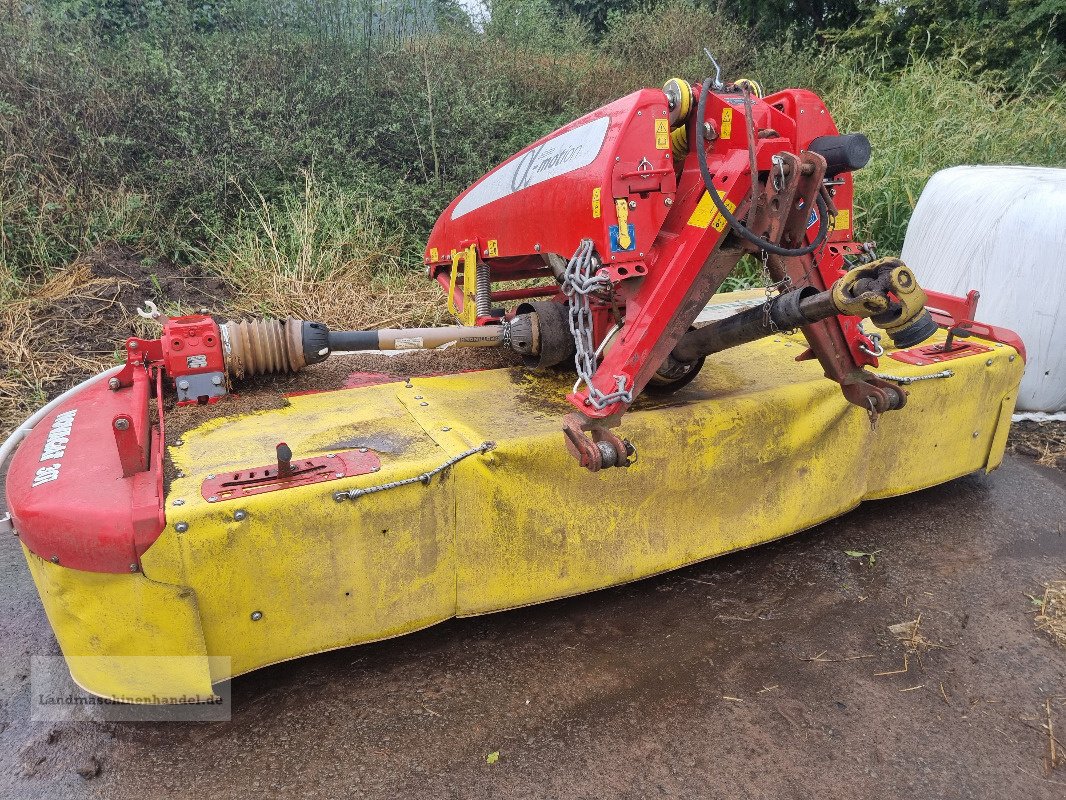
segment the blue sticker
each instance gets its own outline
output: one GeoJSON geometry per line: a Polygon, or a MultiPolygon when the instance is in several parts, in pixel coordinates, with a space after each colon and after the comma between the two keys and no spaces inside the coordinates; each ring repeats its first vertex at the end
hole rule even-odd
{"type": "Polygon", "coordinates": [[[619,228],[617,225],[609,226],[610,238],[610,247],[612,252],[616,252],[631,251],[636,249],[635,232],[633,223],[627,225],[630,241],[630,246],[626,248],[621,247],[618,241],[619,228]]]}
{"type": "Polygon", "coordinates": [[[816,209],[812,208],[809,216],[807,222],[807,229],[809,229],[815,225],[819,221],[819,216],[816,209]]]}

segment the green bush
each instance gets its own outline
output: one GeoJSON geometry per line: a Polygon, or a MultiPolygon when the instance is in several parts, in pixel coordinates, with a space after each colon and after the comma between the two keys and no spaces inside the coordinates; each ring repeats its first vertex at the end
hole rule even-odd
{"type": "Polygon", "coordinates": [[[900,71],[882,74],[872,64],[785,37],[762,43],[733,21],[693,0],[672,0],[604,16],[602,36],[572,16],[555,14],[550,1],[493,0],[489,21],[481,28],[450,3],[331,0],[213,0],[188,4],[69,0],[9,12],[0,23],[0,288],[43,276],[103,240],[120,240],[157,256],[208,261],[227,229],[246,230],[247,215],[303,195],[304,175],[315,173],[325,191],[369,199],[372,215],[405,265],[420,266],[424,240],[441,209],[463,188],[524,145],[608,100],[675,75],[698,81],[711,69],[701,48],[715,51],[727,79],[746,72],[775,88],[799,84],[821,92],[843,127],[868,132],[875,146],[874,162],[857,177],[861,229],[889,250],[898,250],[913,201],[931,172],[950,164],[1000,162],[1063,165],[1064,90],[1044,95],[1030,85],[1002,85],[951,61],[931,63],[917,57],[900,71]]]}

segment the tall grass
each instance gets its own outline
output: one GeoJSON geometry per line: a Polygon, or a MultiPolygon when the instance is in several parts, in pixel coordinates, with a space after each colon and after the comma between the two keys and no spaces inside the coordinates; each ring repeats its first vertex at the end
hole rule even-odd
{"type": "Polygon", "coordinates": [[[870,137],[874,151],[869,165],[856,174],[856,218],[864,232],[876,239],[888,253],[900,251],[911,211],[926,181],[937,170],[960,164],[1029,164],[1051,166],[1066,166],[1066,93],[1060,88],[1049,95],[1031,89],[1012,94],[995,82],[971,79],[964,64],[953,62],[935,64],[918,59],[900,73],[888,78],[868,71],[835,80],[826,98],[840,128],[863,131],[870,137]]]}
{"type": "Polygon", "coordinates": [[[225,0],[193,5],[104,4],[87,1],[29,6],[0,19],[0,297],[17,297],[21,283],[35,284],[103,241],[121,241],[150,255],[201,261],[251,296],[258,287],[276,286],[259,307],[281,311],[285,293],[295,298],[288,308],[314,308],[309,292],[341,268],[389,278],[420,266],[422,247],[436,216],[457,192],[527,143],[610,99],[673,76],[699,81],[710,69],[701,48],[713,49],[727,78],[749,73],[773,89],[796,84],[822,92],[842,128],[865,131],[875,146],[873,163],[857,175],[859,229],[887,252],[898,251],[914,200],[932,171],[957,163],[1065,164],[1066,89],[1046,95],[1026,85],[1003,87],[955,62],[931,64],[919,58],[898,74],[882,74],[858,61],[790,39],[760,43],[749,30],[692,0],[669,0],[614,17],[598,41],[575,20],[557,16],[546,0],[492,0],[492,17],[479,29],[452,6],[410,2],[225,0]]]}
{"type": "Polygon", "coordinates": [[[232,313],[318,320],[339,328],[377,328],[412,323],[430,324],[441,321],[436,290],[424,276],[405,269],[404,238],[400,231],[391,230],[376,217],[372,197],[318,182],[312,172],[305,172],[302,187],[271,201],[260,194],[248,199],[248,208],[240,212],[232,225],[217,229],[201,255],[204,268],[224,277],[231,296],[229,303],[232,313]]]}

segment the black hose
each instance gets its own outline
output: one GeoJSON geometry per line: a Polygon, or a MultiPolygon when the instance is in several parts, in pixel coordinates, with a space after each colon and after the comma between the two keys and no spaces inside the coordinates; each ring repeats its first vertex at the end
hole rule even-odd
{"type": "MultiPolygon", "coordinates": [[[[702,177],[709,195],[719,212],[738,235],[769,253],[787,257],[796,257],[812,253],[824,243],[829,233],[828,208],[820,192],[816,197],[816,206],[819,212],[819,231],[813,242],[803,247],[792,249],[782,247],[762,238],[745,227],[741,221],[730,212],[719,196],[707,164],[704,119],[706,108],[706,99],[711,90],[712,78],[704,80],[697,106],[696,127],[696,154],[702,177]]],[[[753,183],[757,181],[758,176],[753,174],[751,178],[753,183]]]]}

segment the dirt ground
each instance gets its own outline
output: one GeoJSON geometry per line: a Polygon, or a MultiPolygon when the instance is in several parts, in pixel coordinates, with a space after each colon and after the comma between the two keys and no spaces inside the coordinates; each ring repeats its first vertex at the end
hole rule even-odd
{"type": "Polygon", "coordinates": [[[1040,464],[1066,471],[1066,422],[1040,422],[1023,420],[1014,423],[1009,435],[1008,446],[1011,452],[1036,459],[1040,464]]]}
{"type": "Polygon", "coordinates": [[[911,798],[1061,798],[1066,796],[1066,766],[1049,770],[1048,708],[1062,744],[1066,721],[1066,649],[1033,624],[1043,585],[1063,578],[1066,554],[1066,475],[1012,455],[996,474],[971,476],[903,498],[867,504],[844,517],[792,538],[623,587],[512,612],[451,622],[406,637],[281,664],[232,681],[233,719],[224,723],[28,723],[27,658],[58,652],[15,539],[0,542],[3,672],[0,678],[0,796],[7,798],[362,797],[551,798],[740,797],[911,798]]]}
{"type": "MultiPolygon", "coordinates": [[[[899,499],[877,502],[793,538],[615,589],[488,617],[453,621],[396,640],[315,656],[262,670],[232,681],[233,720],[223,723],[42,723],[29,721],[29,658],[59,653],[14,536],[0,545],[0,798],[378,797],[539,798],[743,797],[748,798],[1066,798],[1066,647],[1037,625],[1047,589],[1066,579],[1066,423],[1020,423],[1013,428],[1004,467],[899,499]],[[1049,713],[1057,733],[1059,768],[1050,767],[1049,713]]],[[[131,330],[130,312],[145,297],[176,296],[190,309],[224,300],[225,287],[106,248],[89,265],[94,290],[69,296],[53,340],[104,358],[131,330]]],[[[351,370],[381,367],[362,357],[301,376],[287,391],[341,382],[351,370]]],[[[48,385],[58,389],[85,365],[73,364],[48,385]]],[[[270,378],[246,392],[277,390],[270,378]]]]}
{"type": "Polygon", "coordinates": [[[136,311],[147,299],[156,302],[164,312],[172,315],[195,312],[201,308],[216,309],[227,303],[227,289],[220,278],[201,274],[193,267],[153,261],[116,244],[104,244],[29,292],[26,296],[0,307],[0,436],[5,434],[47,400],[82,379],[116,363],[116,356],[127,336],[148,334],[156,326],[137,317],[136,311]]]}

